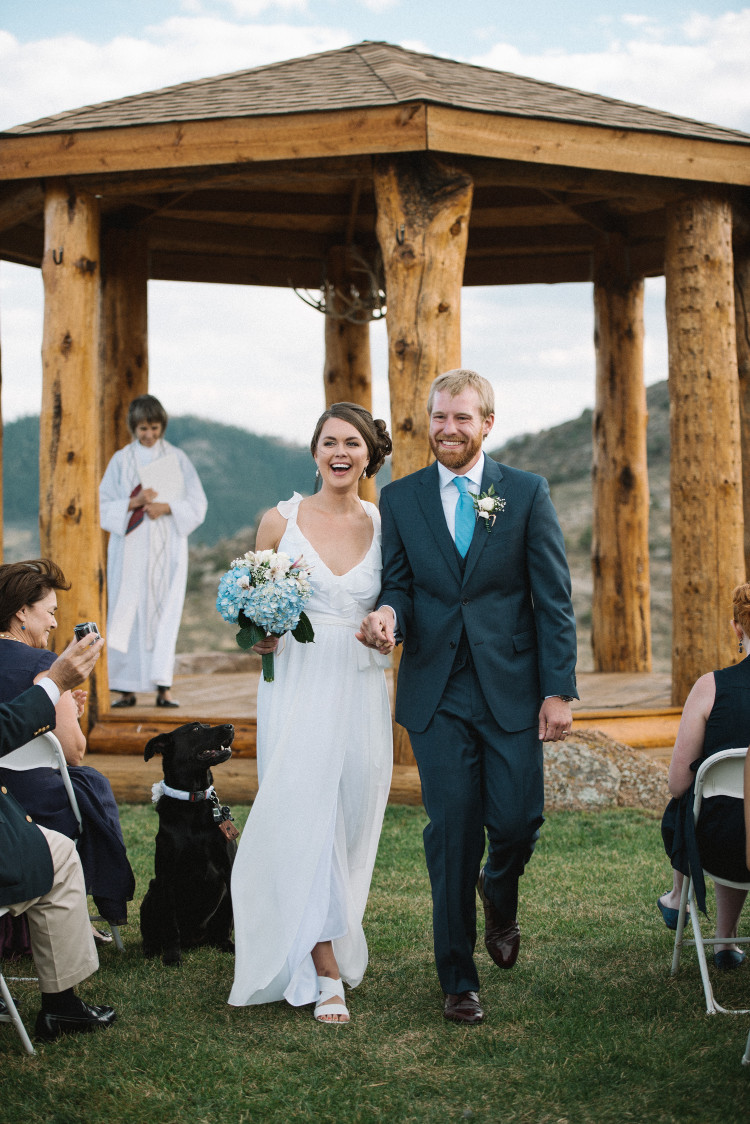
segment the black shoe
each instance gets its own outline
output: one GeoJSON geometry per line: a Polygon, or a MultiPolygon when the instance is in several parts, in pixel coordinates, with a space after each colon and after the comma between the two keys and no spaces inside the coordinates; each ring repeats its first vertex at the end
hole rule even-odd
{"type": "Polygon", "coordinates": [[[136,696],[131,693],[124,694],[123,693],[119,699],[110,705],[110,709],[122,708],[136,706],[136,696]]]}
{"type": "Polygon", "coordinates": [[[746,958],[745,953],[737,950],[730,949],[714,952],[714,964],[717,969],[723,971],[729,971],[734,970],[742,966],[746,958]]]}
{"type": "Polygon", "coordinates": [[[174,708],[178,708],[180,705],[178,701],[166,699],[163,695],[157,695],[155,702],[156,707],[174,708]]]}
{"type": "Polygon", "coordinates": [[[498,912],[486,895],[484,890],[485,872],[481,870],[477,884],[477,889],[484,907],[485,919],[485,931],[484,940],[485,946],[494,963],[501,968],[508,969],[513,967],[517,959],[520,947],[520,929],[515,918],[501,919],[498,912]]]}
{"type": "Polygon", "coordinates": [[[444,994],[444,1019],[466,1025],[475,1025],[482,1022],[484,1015],[477,992],[469,990],[458,994],[444,994]]]}
{"type": "Polygon", "coordinates": [[[81,1033],[89,1032],[108,1027],[116,1020],[116,1013],[114,1008],[106,1006],[92,1006],[81,1001],[82,1012],[76,1016],[64,1015],[57,1015],[40,1011],[37,1017],[35,1029],[35,1037],[45,1041],[52,1041],[64,1034],[81,1033]]]}

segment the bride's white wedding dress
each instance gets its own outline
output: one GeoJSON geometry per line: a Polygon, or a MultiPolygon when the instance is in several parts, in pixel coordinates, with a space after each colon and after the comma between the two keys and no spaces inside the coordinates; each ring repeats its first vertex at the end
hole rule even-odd
{"type": "Polygon", "coordinates": [[[275,656],[275,681],[259,683],[257,739],[260,788],[241,838],[232,878],[236,955],[234,982],[228,1002],[235,1006],[285,1000],[296,1006],[317,1001],[319,986],[310,951],[317,942],[331,939],[343,980],[352,987],[360,983],[367,965],[367,947],[362,924],[390,783],[392,766],[392,727],[384,670],[388,660],[357,642],[355,634],[364,616],[373,608],[380,589],[381,559],[379,514],[374,504],[362,503],[373,524],[373,540],[365,557],[347,573],[338,577],[329,570],[296,525],[300,496],[296,495],[277,506],[287,525],[278,549],[312,564],[312,595],[305,609],[315,630],[314,644],[300,644],[287,635],[275,656]]]}

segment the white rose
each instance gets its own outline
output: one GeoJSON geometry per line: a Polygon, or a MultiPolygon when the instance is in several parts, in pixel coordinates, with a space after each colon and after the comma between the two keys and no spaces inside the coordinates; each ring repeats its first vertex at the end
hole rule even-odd
{"type": "Polygon", "coordinates": [[[478,510],[481,515],[486,518],[488,513],[492,512],[495,508],[496,501],[494,497],[486,496],[478,499],[477,504],[478,510]]]}

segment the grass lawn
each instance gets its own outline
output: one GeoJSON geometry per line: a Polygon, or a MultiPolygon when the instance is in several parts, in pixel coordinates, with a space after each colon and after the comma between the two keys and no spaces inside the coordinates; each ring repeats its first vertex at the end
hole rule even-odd
{"type": "MultiPolygon", "coordinates": [[[[512,973],[495,969],[481,945],[478,954],[486,1022],[469,1029],[445,1023],[431,953],[430,900],[420,841],[425,814],[418,808],[389,807],[365,922],[372,962],[363,982],[349,997],[353,1023],[340,1027],[317,1025],[309,1008],[293,1009],[284,1004],[233,1010],[226,1005],[233,969],[232,956],[201,950],[186,954],[182,969],[167,969],[140,956],[137,902],[124,934],[126,955],[105,948],[99,973],[79,989],[85,999],[117,1005],[119,1021],[111,1031],[40,1046],[37,1058],[26,1057],[11,1026],[0,1026],[0,1119],[5,1123],[141,1122],[235,1124],[246,1121],[532,1122],[538,1124],[623,1121],[744,1122],[750,1118],[750,1067],[740,1066],[750,1016],[706,1016],[695,953],[686,949],[678,978],[670,979],[671,939],[654,905],[667,883],[668,870],[654,816],[631,810],[550,815],[522,886],[522,950],[512,973]]],[[[150,805],[122,808],[124,830],[142,896],[152,869],[156,817],[150,805]]],[[[718,1000],[750,1007],[750,967],[718,978],[718,1000]]],[[[28,1027],[38,1006],[33,984],[15,984],[28,1027]]],[[[248,809],[234,809],[240,826],[248,809]]]]}

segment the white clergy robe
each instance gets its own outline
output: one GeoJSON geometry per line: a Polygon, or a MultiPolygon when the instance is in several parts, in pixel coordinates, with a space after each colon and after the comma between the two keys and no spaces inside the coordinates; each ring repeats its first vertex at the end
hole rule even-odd
{"type": "Polygon", "coordinates": [[[100,485],[100,515],[102,528],[109,533],[107,580],[108,588],[107,650],[110,688],[122,692],[150,691],[159,686],[171,687],[176,643],[184,603],[188,565],[188,535],[204,521],[207,505],[206,496],[192,463],[183,451],[161,438],[151,449],[135,441],[113,455],[100,485]],[[182,490],[178,499],[170,499],[171,514],[152,520],[145,514],[141,524],[125,536],[130,516],[128,505],[132,491],[140,482],[139,470],[160,457],[175,456],[182,476],[182,490]]]}

